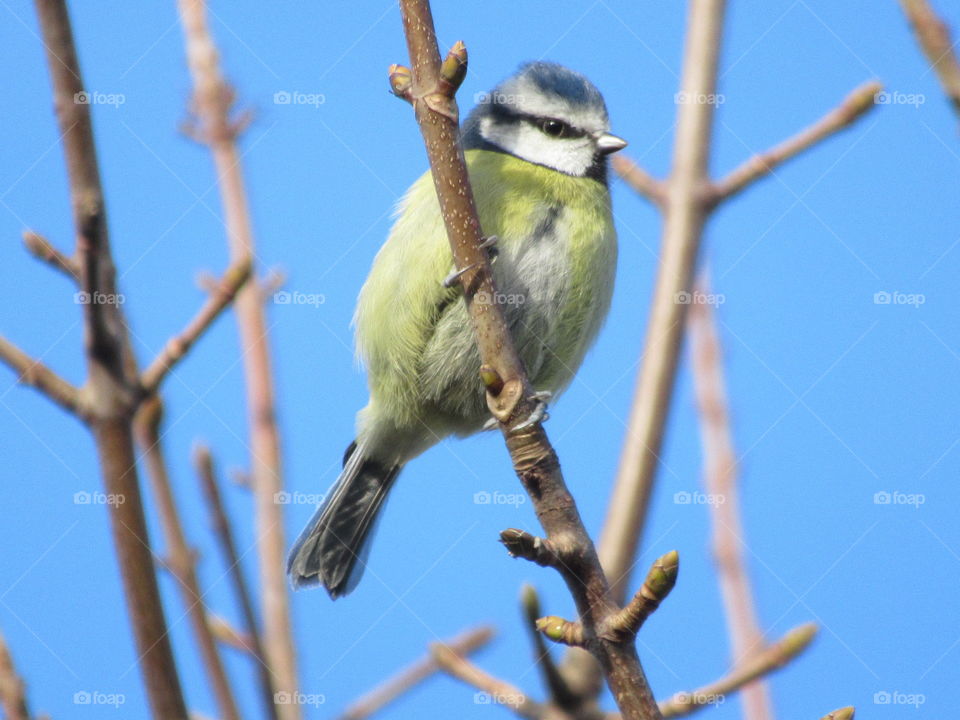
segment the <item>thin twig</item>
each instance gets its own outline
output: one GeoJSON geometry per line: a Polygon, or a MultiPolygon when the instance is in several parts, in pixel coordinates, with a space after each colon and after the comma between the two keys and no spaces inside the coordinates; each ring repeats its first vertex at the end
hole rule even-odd
{"type": "Polygon", "coordinates": [[[651,201],[655,205],[661,209],[665,208],[667,201],[667,182],[656,178],[632,160],[625,156],[615,155],[611,160],[613,169],[635,192],[651,201]]]}
{"type": "MultiPolygon", "coordinates": [[[[402,670],[354,702],[339,716],[339,720],[365,720],[376,713],[442,669],[432,653],[402,670]]],[[[442,645],[458,656],[466,657],[489,643],[494,634],[493,627],[484,626],[464,632],[442,645]]]]}
{"type": "Polygon", "coordinates": [[[495,293],[494,285],[462,150],[458,140],[458,114],[454,94],[466,72],[466,51],[462,43],[456,43],[441,65],[429,0],[401,0],[400,5],[412,70],[393,66],[390,79],[396,93],[412,101],[428,155],[437,195],[482,362],[480,373],[486,386],[488,406],[500,425],[516,472],[533,503],[548,544],[559,560],[554,566],[563,578],[575,601],[584,631],[586,647],[598,660],[620,710],[628,719],[656,720],[660,715],[638,657],[633,637],[609,639],[597,631],[618,609],[590,538],[563,479],[559,461],[540,423],[533,423],[516,430],[512,428],[531,416],[535,408],[530,384],[498,304],[472,302],[476,291],[495,293]]]}
{"type": "MultiPolygon", "coordinates": [[[[732,663],[738,665],[754,654],[762,650],[765,644],[754,603],[754,597],[742,550],[744,533],[740,510],[738,483],[738,464],[734,451],[719,339],[713,307],[705,302],[691,305],[688,329],[704,459],[704,478],[706,491],[713,500],[709,505],[712,524],[712,542],[731,645],[732,663]]],[[[748,720],[765,720],[773,716],[771,696],[766,682],[759,681],[746,686],[742,692],[744,716],[748,720]]],[[[696,294],[705,298],[710,291],[706,279],[701,277],[696,286],[696,294]]]]}
{"type": "Polygon", "coordinates": [[[539,720],[544,717],[545,706],[530,699],[518,688],[485,672],[449,647],[438,643],[431,646],[431,652],[437,665],[447,673],[480,691],[484,696],[476,698],[477,702],[504,706],[514,711],[518,716],[531,720],[539,720]]]}
{"type": "Polygon", "coordinates": [[[18,673],[8,647],[2,634],[0,634],[0,705],[3,709],[3,713],[6,720],[32,720],[27,703],[25,685],[18,673]]]}
{"type": "Polygon", "coordinates": [[[145,394],[152,394],[175,365],[182,360],[196,341],[210,326],[223,310],[227,308],[250,276],[251,268],[251,258],[246,257],[230,266],[222,278],[213,289],[210,296],[202,307],[182,332],[168,340],[163,349],[141,375],[141,385],[145,394]]]}
{"type": "Polygon", "coordinates": [[[841,104],[829,112],[812,125],[767,151],[750,158],[723,178],[712,185],[711,203],[718,204],[736,195],[759,179],[771,173],[779,166],[806,150],[852,124],[876,105],[876,97],[884,88],[878,81],[868,81],[851,91],[841,104]]]}
{"type": "Polygon", "coordinates": [[[960,117],[960,65],[948,27],[933,9],[928,0],[900,0],[901,5],[912,26],[918,42],[940,80],[942,86],[956,114],[960,117]]]}
{"type": "MultiPolygon", "coordinates": [[[[277,426],[275,397],[268,335],[258,282],[249,282],[238,294],[234,305],[241,343],[250,430],[250,470],[255,497],[257,547],[260,565],[260,584],[262,596],[264,650],[277,692],[296,693],[298,686],[296,661],[285,572],[286,543],[284,535],[283,506],[273,500],[283,486],[279,431],[277,426]]],[[[201,0],[178,0],[185,38],[188,63],[194,86],[193,109],[197,122],[196,134],[209,146],[215,164],[226,224],[230,257],[233,262],[254,255],[254,244],[237,140],[240,125],[229,117],[234,93],[222,76],[217,51],[207,25],[205,1],[201,0]]],[[[278,705],[278,715],[285,720],[299,720],[303,713],[297,703],[278,705]]]]}
{"type": "Polygon", "coordinates": [[[252,597],[241,563],[231,524],[225,510],[214,467],[212,455],[207,447],[200,445],[194,451],[194,461],[209,511],[212,526],[224,559],[244,621],[246,632],[245,637],[250,643],[246,648],[256,660],[262,700],[269,718],[276,718],[275,690],[269,666],[266,659],[260,629],[252,597]]]}
{"type": "Polygon", "coordinates": [[[196,571],[196,550],[188,545],[172,489],[161,442],[160,429],[163,412],[162,401],[154,395],[141,405],[136,422],[137,435],[146,464],[147,474],[151,483],[166,547],[165,565],[176,579],[182,602],[190,619],[191,627],[200,652],[201,660],[218,707],[220,717],[226,720],[239,720],[239,713],[235,696],[230,684],[218,646],[211,630],[207,612],[196,571]]]}
{"type": "Polygon", "coordinates": [[[33,256],[49,265],[56,270],[66,275],[75,282],[79,280],[79,268],[76,259],[66,255],[56,248],[44,237],[35,232],[28,230],[23,232],[23,241],[26,248],[33,256]]]}
{"type": "Polygon", "coordinates": [[[48,398],[70,413],[82,415],[87,411],[80,407],[81,391],[38,360],[32,358],[15,345],[4,338],[0,336],[0,360],[17,373],[19,381],[38,390],[48,398]]]}
{"type": "Polygon", "coordinates": [[[563,678],[544,639],[544,635],[538,627],[538,622],[542,614],[538,593],[531,585],[525,585],[521,592],[522,603],[526,626],[530,631],[534,647],[534,658],[541,672],[544,683],[548,691],[551,703],[566,710],[573,710],[579,705],[582,699],[570,691],[563,678]]]}
{"type": "Polygon", "coordinates": [[[114,267],[110,251],[105,208],[94,141],[89,104],[76,101],[84,89],[65,0],[35,0],[53,86],[54,104],[66,160],[73,211],[80,290],[88,300],[83,306],[88,379],[84,391],[90,397],[91,415],[88,421],[96,444],[106,491],[117,500],[109,506],[112,532],[138,655],[138,660],[154,720],[183,720],[187,714],[162,607],[140,493],[131,423],[137,400],[138,377],[117,292],[114,267]]]}
{"type": "Polygon", "coordinates": [[[811,623],[799,626],[790,631],[779,640],[734,669],[726,676],[714,682],[694,690],[677,693],[669,699],[659,703],[664,718],[681,717],[723,700],[728,695],[741,689],[746,685],[783,667],[794,659],[809,646],[816,634],[817,626],[811,623]]]}

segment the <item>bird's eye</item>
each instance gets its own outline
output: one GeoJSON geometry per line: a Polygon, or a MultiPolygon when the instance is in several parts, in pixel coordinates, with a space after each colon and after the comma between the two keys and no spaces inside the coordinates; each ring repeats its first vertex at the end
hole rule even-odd
{"type": "Polygon", "coordinates": [[[568,125],[558,120],[552,119],[545,119],[541,121],[540,130],[548,136],[559,138],[570,137],[572,128],[568,125]]]}

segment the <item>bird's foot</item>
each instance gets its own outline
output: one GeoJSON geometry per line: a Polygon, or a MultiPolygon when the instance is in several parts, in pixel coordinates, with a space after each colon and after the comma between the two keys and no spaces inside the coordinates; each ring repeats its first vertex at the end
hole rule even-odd
{"type": "Polygon", "coordinates": [[[455,270],[445,277],[441,284],[445,288],[449,289],[455,285],[463,275],[472,270],[476,267],[476,264],[472,264],[460,270],[455,270]]]}
{"type": "MultiPolygon", "coordinates": [[[[442,281],[442,286],[449,289],[455,285],[464,274],[476,268],[479,264],[475,263],[459,270],[455,269],[442,281]]],[[[491,264],[495,261],[498,255],[496,244],[499,238],[494,234],[483,239],[478,248],[488,251],[489,260],[491,264]]]]}
{"type": "Polygon", "coordinates": [[[524,421],[512,428],[512,432],[522,431],[538,423],[544,422],[549,419],[549,415],[547,411],[548,402],[552,397],[552,393],[548,391],[539,391],[534,393],[531,397],[535,404],[534,410],[530,414],[524,421]]]}
{"type": "Polygon", "coordinates": [[[497,259],[499,252],[496,246],[499,240],[498,236],[492,235],[484,238],[482,242],[479,246],[480,249],[487,250],[490,263],[493,264],[497,259]]]}

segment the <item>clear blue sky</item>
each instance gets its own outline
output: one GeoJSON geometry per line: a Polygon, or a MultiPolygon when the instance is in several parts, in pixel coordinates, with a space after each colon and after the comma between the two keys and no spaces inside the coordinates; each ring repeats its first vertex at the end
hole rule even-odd
{"type": "MultiPolygon", "coordinates": [[[[772,639],[805,620],[820,622],[822,634],[804,658],[772,681],[780,716],[813,719],[838,706],[855,703],[865,718],[952,716],[960,664],[960,526],[957,522],[960,337],[956,295],[960,264],[960,142],[955,121],[894,2],[773,1],[731,3],[726,26],[712,168],[719,174],[813,121],[862,81],[877,77],[893,92],[921,95],[923,103],[884,105],[722,209],[707,228],[703,257],[725,302],[719,311],[742,474],[749,563],[764,629],[772,639]],[[881,692],[923,695],[919,709],[873,704],[881,692]],[[923,505],[876,505],[876,492],[922,493],[923,505]],[[882,292],[922,295],[923,304],[874,304],[882,292]]],[[[387,93],[386,67],[406,59],[396,3],[214,3],[211,23],[241,106],[256,112],[242,147],[261,262],[288,273],[287,290],[323,295],[324,304],[269,306],[289,488],[318,494],[333,480],[367,390],[352,357],[350,322],[354,299],[388,226],[391,206],[427,165],[410,109],[387,93]],[[277,92],[316,94],[317,105],[274,104],[277,92]]],[[[294,607],[304,692],[326,697],[311,717],[326,717],[436,641],[482,621],[496,623],[500,637],[477,658],[483,667],[542,698],[516,599],[524,580],[541,589],[546,612],[570,616],[572,603],[556,574],[509,558],[495,540],[505,526],[536,528],[530,505],[475,505],[477,491],[519,492],[501,441],[491,435],[438,446],[406,469],[381,524],[366,578],[354,595],[333,605],[321,591],[297,594],[294,607]]],[[[103,507],[74,505],[74,494],[102,489],[87,431],[2,371],[0,375],[3,504],[0,529],[0,624],[29,682],[33,706],[58,718],[144,717],[146,712],[103,507]],[[74,706],[75,692],[122,693],[119,712],[74,706]]],[[[163,3],[72,3],[80,55],[90,91],[123,96],[123,105],[97,104],[94,115],[116,259],[139,357],[149,359],[202,302],[195,275],[224,267],[226,246],[209,154],[177,134],[190,88],[173,0],[163,3]]],[[[520,3],[435,3],[441,44],[465,39],[472,57],[462,105],[530,58],[551,58],[584,72],[605,92],[614,131],[631,141],[627,153],[658,175],[668,171],[685,10],[683,2],[520,3]]],[[[0,234],[3,239],[1,331],[76,382],[81,380],[79,311],[67,282],[26,257],[17,238],[29,226],[66,249],[73,243],[65,176],[34,12],[26,0],[12,0],[0,7],[0,64],[5,95],[0,127],[0,234]]],[[[612,191],[622,253],[611,317],[573,387],[552,409],[548,429],[591,533],[600,527],[632,393],[660,232],[659,215],[618,182],[612,191]]],[[[706,507],[674,504],[674,493],[698,489],[702,464],[687,360],[683,362],[642,564],[675,547],[683,560],[678,586],[640,636],[640,653],[658,696],[711,681],[727,668],[728,648],[707,537],[706,507]]],[[[167,450],[190,537],[202,550],[201,576],[213,609],[237,618],[188,459],[196,438],[210,442],[224,470],[246,464],[246,430],[234,322],[221,320],[167,383],[167,450]]],[[[389,717],[506,716],[474,703],[472,690],[443,677],[409,694],[389,717]]],[[[175,587],[161,581],[191,708],[214,714],[175,587]]],[[[252,542],[250,497],[232,487],[227,498],[244,549],[252,542]]],[[[253,676],[247,662],[227,652],[235,683],[252,706],[253,676]]],[[[287,534],[297,533],[313,508],[294,504],[287,515],[287,534]]],[[[713,717],[739,717],[733,697],[713,717]]]]}

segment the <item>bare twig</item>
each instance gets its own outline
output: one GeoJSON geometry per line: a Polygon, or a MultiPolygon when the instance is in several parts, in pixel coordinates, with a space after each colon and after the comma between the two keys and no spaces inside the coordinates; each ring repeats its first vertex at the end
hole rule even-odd
{"type": "Polygon", "coordinates": [[[522,604],[527,627],[530,629],[535,653],[534,657],[540,670],[551,701],[554,705],[567,710],[573,710],[579,705],[582,699],[570,691],[563,678],[544,639],[544,635],[538,626],[542,613],[538,594],[532,586],[526,584],[521,592],[522,604]]]}
{"type": "Polygon", "coordinates": [[[667,182],[654,177],[644,169],[626,156],[614,155],[611,159],[612,166],[617,174],[635,191],[640,195],[646,198],[661,209],[665,208],[667,201],[667,182]]]}
{"type": "Polygon", "coordinates": [[[840,104],[812,125],[767,151],[750,158],[722,179],[712,185],[711,203],[718,204],[734,196],[759,179],[771,173],[779,166],[828,137],[849,126],[876,105],[875,97],[884,89],[878,81],[868,81],[854,89],[840,104]]]}
{"type": "Polygon", "coordinates": [[[821,718],[821,720],[854,720],[855,710],[853,706],[848,706],[831,712],[821,718]]]}
{"type": "Polygon", "coordinates": [[[214,468],[212,455],[206,446],[197,446],[194,455],[194,461],[211,517],[211,522],[224,558],[224,562],[228,569],[246,627],[246,638],[250,643],[246,648],[253,656],[257,664],[261,694],[268,717],[276,718],[275,692],[270,670],[263,648],[259,623],[257,619],[251,592],[242,568],[231,524],[225,511],[214,468]]]}
{"type": "MultiPolygon", "coordinates": [[[[442,669],[432,653],[402,670],[357,700],[339,716],[339,720],[364,720],[378,712],[404,694],[442,669]]],[[[442,645],[459,657],[465,657],[489,643],[494,634],[493,628],[485,625],[463,633],[442,645]]]]}
{"type": "Polygon", "coordinates": [[[918,42],[931,65],[936,72],[943,88],[956,113],[960,118],[960,66],[947,25],[934,11],[928,0],[900,0],[901,5],[912,26],[918,42]]]}
{"type": "Polygon", "coordinates": [[[165,565],[175,577],[200,653],[201,659],[216,701],[220,717],[226,720],[239,720],[239,715],[236,700],[224,667],[223,661],[211,629],[196,570],[196,550],[188,545],[172,490],[161,443],[160,428],[163,412],[162,402],[155,394],[141,405],[136,422],[137,435],[146,463],[147,473],[151,483],[166,546],[165,565]]]}
{"type": "Polygon", "coordinates": [[[88,379],[84,391],[91,398],[89,423],[95,439],[107,493],[122,500],[109,505],[113,536],[138,653],[138,660],[155,720],[183,720],[187,713],[166,627],[140,495],[131,425],[137,398],[138,379],[120,307],[108,237],[105,208],[88,104],[75,101],[84,89],[65,0],[35,0],[53,86],[54,103],[66,159],[73,210],[80,289],[90,301],[83,305],[88,379]]]}
{"type": "Polygon", "coordinates": [[[26,248],[33,256],[49,265],[56,270],[66,275],[75,282],[79,280],[79,269],[77,261],[72,257],[66,255],[56,248],[44,237],[35,232],[28,230],[23,232],[23,241],[26,248]]]}
{"type": "MultiPolygon", "coordinates": [[[[283,487],[279,437],[268,335],[258,282],[250,282],[238,293],[235,304],[243,360],[250,432],[250,470],[255,497],[263,618],[263,645],[277,692],[291,693],[297,690],[297,672],[285,570],[286,543],[284,537],[283,506],[273,500],[283,487]]],[[[185,37],[188,62],[194,85],[193,108],[197,121],[197,133],[209,146],[217,172],[232,262],[253,256],[253,238],[241,166],[241,158],[236,141],[240,126],[229,117],[234,93],[223,78],[219,65],[218,54],[207,25],[205,1],[201,0],[178,0],[185,37]]],[[[302,714],[299,704],[278,705],[278,715],[285,720],[298,720],[302,714]]]]}
{"type": "Polygon", "coordinates": [[[250,276],[251,262],[248,255],[229,267],[203,306],[182,332],[168,340],[161,352],[144,371],[141,376],[141,384],[145,394],[152,394],[175,365],[187,354],[194,343],[233,300],[237,293],[250,276]]]}
{"type": "Polygon", "coordinates": [[[726,696],[742,688],[746,685],[786,665],[807,648],[817,632],[816,624],[809,623],[793,629],[782,638],[734,669],[730,674],[721,679],[692,691],[679,692],[669,699],[659,704],[664,718],[681,717],[720,701],[726,696]]]}
{"type": "Polygon", "coordinates": [[[51,400],[70,413],[82,415],[87,411],[81,407],[81,395],[80,390],[39,361],[32,358],[15,345],[4,338],[0,336],[0,360],[19,374],[19,381],[38,390],[51,400]]]}
{"type": "Polygon", "coordinates": [[[449,647],[438,643],[431,646],[431,652],[435,661],[440,668],[452,676],[475,688],[487,696],[484,700],[489,703],[508,707],[521,717],[530,720],[539,720],[544,717],[544,706],[528,698],[520,689],[485,672],[449,647]]]}
{"type": "Polygon", "coordinates": [[[0,706],[3,710],[3,714],[6,720],[31,720],[26,697],[25,684],[17,671],[8,647],[2,634],[0,634],[0,706]]]}
{"type": "Polygon", "coordinates": [[[585,635],[584,644],[600,664],[617,703],[626,718],[659,719],[659,712],[638,657],[633,639],[609,639],[597,630],[618,610],[593,545],[563,479],[559,461],[540,423],[533,423],[516,430],[511,428],[532,415],[534,407],[530,385],[498,304],[472,302],[475,292],[495,293],[488,257],[482,248],[482,235],[458,133],[458,117],[454,94],[466,72],[466,51],[462,43],[456,43],[441,66],[430,6],[428,0],[401,0],[400,7],[413,71],[394,65],[390,77],[395,93],[412,101],[425,144],[442,214],[481,356],[480,374],[487,388],[488,407],[499,422],[518,476],[534,504],[536,514],[547,535],[545,540],[559,561],[552,565],[563,577],[575,601],[585,635]]]}
{"type": "MultiPolygon", "coordinates": [[[[731,643],[732,663],[737,666],[753,654],[762,650],[765,644],[753,600],[753,594],[742,551],[744,533],[739,504],[737,460],[734,451],[719,339],[712,305],[697,303],[691,306],[688,330],[690,338],[694,381],[699,411],[706,491],[715,499],[710,505],[712,525],[712,542],[731,643]]],[[[767,684],[759,680],[742,689],[744,716],[749,720],[762,720],[772,717],[772,704],[767,684]]],[[[704,297],[709,290],[705,277],[701,277],[697,284],[698,292],[704,297]]]]}
{"type": "Polygon", "coordinates": [[[242,653],[255,656],[253,639],[247,633],[236,628],[226,618],[211,612],[208,615],[208,623],[212,634],[218,642],[242,653]]]}

